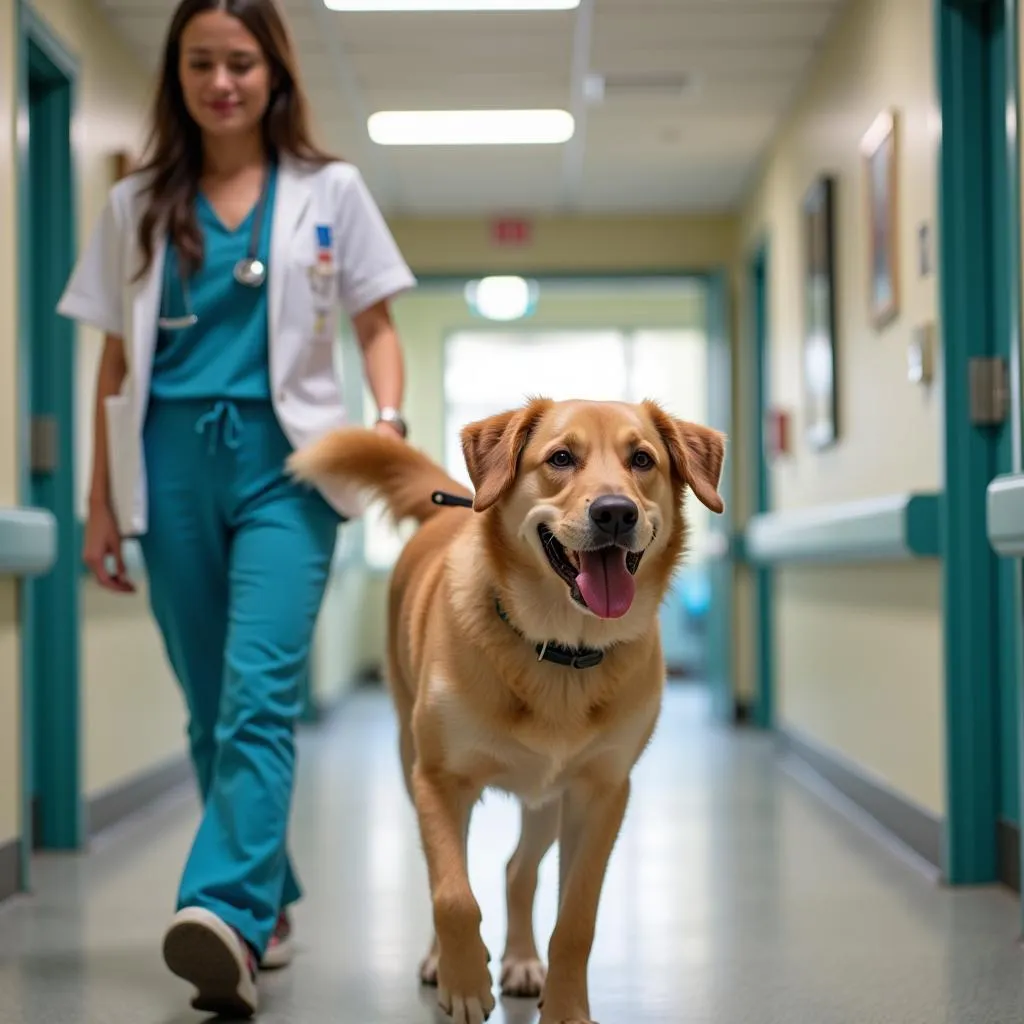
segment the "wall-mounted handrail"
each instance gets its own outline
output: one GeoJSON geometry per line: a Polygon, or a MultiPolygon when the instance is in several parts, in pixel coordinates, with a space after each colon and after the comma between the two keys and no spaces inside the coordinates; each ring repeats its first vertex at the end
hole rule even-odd
{"type": "Polygon", "coordinates": [[[937,557],[940,552],[939,525],[939,495],[932,493],[905,493],[845,503],[771,512],[755,516],[748,522],[744,537],[744,556],[750,562],[767,564],[800,562],[823,563],[898,560],[937,557]]]}
{"type": "Polygon", "coordinates": [[[44,575],[50,571],[57,559],[57,524],[55,516],[47,509],[33,507],[0,507],[0,576],[31,577],[44,575]]]}

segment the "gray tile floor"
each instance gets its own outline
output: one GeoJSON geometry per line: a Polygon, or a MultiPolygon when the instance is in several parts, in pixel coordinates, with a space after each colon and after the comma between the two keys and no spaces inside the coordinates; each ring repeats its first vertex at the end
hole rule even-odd
{"type": "MultiPolygon", "coordinates": [[[[591,968],[593,1013],[601,1024],[1014,1024],[1024,1019],[1024,954],[1018,944],[1017,901],[1006,890],[943,891],[914,864],[841,816],[776,763],[769,738],[724,731],[709,723],[701,691],[673,688],[655,743],[638,768],[634,799],[611,865],[591,968]]],[[[302,952],[289,972],[264,978],[261,1021],[278,1024],[437,1024],[445,1019],[417,984],[416,967],[430,936],[424,872],[412,815],[401,783],[388,704],[379,693],[357,695],[329,727],[303,736],[293,848],[309,894],[296,917],[302,952]]],[[[189,990],[163,970],[158,947],[197,810],[188,792],[105,835],[85,857],[40,857],[36,870],[38,893],[0,907],[0,1024],[187,1024],[204,1019],[188,1008],[189,990]]],[[[500,953],[503,937],[503,863],[514,842],[518,815],[512,802],[494,796],[479,810],[471,843],[471,875],[485,914],[485,942],[500,953]],[[484,842],[484,823],[499,837],[484,842]]],[[[557,863],[553,855],[543,864],[537,921],[543,945],[553,921],[557,863]]],[[[530,1003],[500,1002],[491,1024],[534,1024],[538,1014],[530,1003]]]]}

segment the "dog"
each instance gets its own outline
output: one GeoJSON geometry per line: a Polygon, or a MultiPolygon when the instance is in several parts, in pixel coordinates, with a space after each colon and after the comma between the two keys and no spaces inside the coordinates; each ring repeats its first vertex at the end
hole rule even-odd
{"type": "Polygon", "coordinates": [[[684,497],[689,490],[713,513],[725,510],[719,487],[725,452],[725,434],[669,415],[657,404],[538,400],[465,426],[460,436],[473,493],[407,441],[362,428],[342,428],[291,455],[288,466],[296,480],[354,487],[384,502],[396,522],[412,517],[419,525],[396,561],[388,594],[387,677],[399,724],[399,744],[406,785],[415,808],[428,870],[436,937],[419,973],[424,984],[437,984],[439,1005],[458,1024],[483,1024],[495,1006],[489,956],[481,937],[481,912],[467,877],[467,843],[472,809],[487,788],[506,791],[521,802],[521,835],[507,867],[507,935],[500,977],[504,995],[540,998],[541,1024],[591,1024],[587,974],[604,875],[627,808],[632,772],[658,721],[666,677],[657,612],[687,545],[684,497]],[[544,966],[535,943],[533,914],[539,864],[557,839],[559,850],[559,909],[544,966]]]}

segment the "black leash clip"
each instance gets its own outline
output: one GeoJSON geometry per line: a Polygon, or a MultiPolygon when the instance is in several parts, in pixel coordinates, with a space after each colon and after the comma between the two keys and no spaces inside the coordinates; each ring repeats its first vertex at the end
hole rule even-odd
{"type": "Polygon", "coordinates": [[[473,499],[451,494],[444,491],[439,490],[434,492],[431,499],[434,504],[441,506],[452,506],[473,508],[473,499]]]}

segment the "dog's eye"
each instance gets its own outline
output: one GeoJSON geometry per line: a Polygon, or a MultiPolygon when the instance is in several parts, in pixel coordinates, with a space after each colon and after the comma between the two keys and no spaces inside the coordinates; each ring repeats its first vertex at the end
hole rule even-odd
{"type": "Polygon", "coordinates": [[[572,454],[568,450],[562,449],[553,453],[547,461],[553,467],[559,469],[564,469],[569,468],[575,463],[572,454]]]}
{"type": "Polygon", "coordinates": [[[654,461],[650,454],[643,450],[637,450],[632,457],[632,467],[639,470],[646,470],[651,469],[654,465],[654,461]]]}

